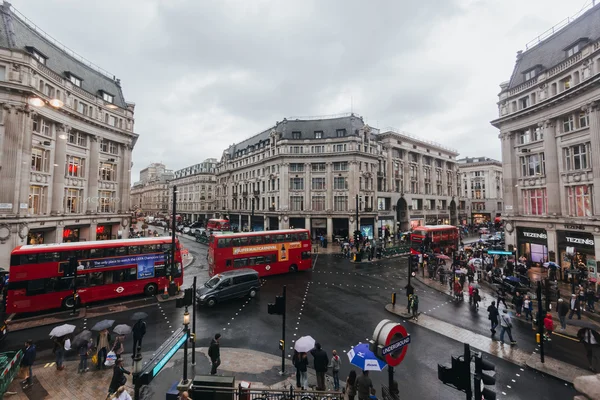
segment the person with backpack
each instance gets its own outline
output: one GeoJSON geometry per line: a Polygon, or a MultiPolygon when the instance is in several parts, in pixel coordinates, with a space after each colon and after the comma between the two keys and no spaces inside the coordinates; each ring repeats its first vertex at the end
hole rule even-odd
{"type": "Polygon", "coordinates": [[[412,316],[413,320],[418,321],[418,311],[419,299],[417,295],[415,294],[411,295],[410,306],[412,312],[412,316]]]}
{"type": "Polygon", "coordinates": [[[136,357],[135,356],[137,352],[138,345],[141,349],[143,337],[146,333],[146,322],[141,319],[137,321],[132,330],[133,334],[133,353],[132,357],[136,357]]]}

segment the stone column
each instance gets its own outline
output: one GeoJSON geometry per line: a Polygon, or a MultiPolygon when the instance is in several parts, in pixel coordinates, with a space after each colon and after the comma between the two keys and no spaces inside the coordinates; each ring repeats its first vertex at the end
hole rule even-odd
{"type": "MultiPolygon", "coordinates": [[[[26,126],[26,122],[28,118],[25,110],[17,107],[12,107],[4,104],[4,134],[2,138],[2,150],[0,176],[0,203],[11,204],[11,208],[4,211],[13,214],[19,214],[22,200],[23,185],[26,185],[25,202],[27,204],[29,192],[28,187],[30,175],[31,161],[31,127],[26,126]]],[[[23,210],[25,214],[28,210],[23,210]]]]}
{"type": "MultiPolygon", "coordinates": [[[[589,125],[591,141],[591,159],[593,178],[593,213],[595,216],[600,215],[600,201],[596,201],[596,199],[600,199],[600,102],[595,101],[584,107],[589,116],[589,125]]],[[[596,260],[600,260],[600,258],[596,258],[596,260]]]]}
{"type": "Polygon", "coordinates": [[[263,223],[263,227],[265,231],[269,229],[268,222],[269,221],[267,217],[265,216],[262,218],[264,219],[263,223]]]}
{"type": "Polygon", "coordinates": [[[333,243],[333,221],[332,217],[327,217],[327,237],[329,242],[332,243],[333,243]]]}
{"type": "Polygon", "coordinates": [[[304,175],[303,173],[304,179],[304,211],[312,211],[312,199],[311,197],[312,183],[311,176],[312,178],[311,169],[311,163],[305,163],[304,166],[304,175]]]}
{"type": "Polygon", "coordinates": [[[13,189],[15,193],[15,199],[16,213],[20,215],[28,215],[29,187],[31,166],[32,144],[32,123],[29,111],[24,108],[17,107],[13,109],[14,114],[14,120],[15,124],[13,128],[21,132],[20,138],[19,155],[20,161],[18,165],[15,188],[13,189]]]}
{"type": "MultiPolygon", "coordinates": [[[[418,175],[419,189],[418,194],[425,194],[424,180],[425,176],[424,171],[424,165],[423,158],[424,156],[419,154],[418,157],[418,175]]],[[[425,201],[423,202],[426,202],[426,198],[425,201]]]]}
{"type": "Polygon", "coordinates": [[[280,191],[279,189],[280,197],[280,209],[289,212],[290,208],[289,199],[290,192],[289,191],[289,163],[283,163],[280,167],[280,172],[278,176],[280,180],[280,191]]]}
{"type": "Polygon", "coordinates": [[[93,241],[97,239],[96,232],[97,227],[97,223],[95,222],[91,222],[89,228],[89,235],[88,239],[89,241],[93,241]]]}
{"type": "MultiPolygon", "coordinates": [[[[507,132],[503,132],[498,136],[501,138],[503,166],[503,175],[504,199],[505,209],[508,215],[520,214],[520,204],[518,200],[518,188],[515,187],[518,181],[518,171],[519,167],[514,149],[514,134],[507,132]]],[[[516,245],[515,233],[513,233],[513,244],[516,245]]],[[[506,245],[509,245],[509,238],[507,237],[506,245]]],[[[468,196],[470,198],[470,187],[469,189],[468,196]]],[[[469,187],[469,179],[467,179],[467,184],[469,187]]]]}
{"type": "Polygon", "coordinates": [[[547,199],[547,215],[561,214],[560,206],[561,202],[560,189],[560,179],[558,167],[558,159],[563,160],[557,153],[556,135],[555,137],[556,130],[554,119],[545,121],[544,138],[545,172],[547,199]]]}
{"type": "Polygon", "coordinates": [[[242,216],[240,212],[238,222],[238,229],[241,233],[243,227],[242,222],[242,216]]]}
{"type": "Polygon", "coordinates": [[[131,186],[131,160],[133,147],[128,144],[123,147],[122,179],[123,181],[121,186],[123,190],[119,192],[120,204],[121,204],[120,208],[124,213],[128,213],[131,207],[131,199],[129,194],[131,186]]]}
{"type": "MultiPolygon", "coordinates": [[[[88,162],[88,186],[87,195],[88,201],[84,202],[84,213],[88,214],[98,212],[99,202],[99,195],[98,191],[99,187],[99,175],[100,171],[99,166],[99,153],[100,149],[99,144],[99,138],[94,135],[89,135],[90,149],[90,156],[88,162]],[[89,201],[90,199],[98,199],[98,201],[89,201]]],[[[95,240],[95,227],[94,231],[90,233],[90,237],[89,240],[95,240]]],[[[116,196],[117,197],[123,197],[124,192],[120,189],[116,196]]],[[[118,186],[121,189],[123,183],[121,178],[118,186]]],[[[117,207],[121,213],[121,202],[117,206],[117,207]]],[[[122,172],[120,176],[124,176],[122,172]]]]}
{"type": "MultiPolygon", "coordinates": [[[[53,178],[51,200],[51,215],[64,214],[64,193],[65,185],[66,163],[67,157],[66,153],[67,143],[67,139],[71,128],[69,126],[56,123],[55,126],[55,134],[56,138],[55,147],[54,162],[57,166],[53,169],[53,178]]],[[[58,238],[57,242],[62,242],[62,231],[58,238]]]]}
{"type": "Polygon", "coordinates": [[[311,228],[311,218],[309,217],[305,217],[305,229],[311,230],[312,226],[311,228]]]}
{"type": "Polygon", "coordinates": [[[394,186],[395,175],[394,166],[394,162],[392,158],[392,151],[393,151],[391,146],[389,147],[385,146],[384,149],[387,153],[386,179],[387,183],[387,191],[394,191],[394,186]]]}

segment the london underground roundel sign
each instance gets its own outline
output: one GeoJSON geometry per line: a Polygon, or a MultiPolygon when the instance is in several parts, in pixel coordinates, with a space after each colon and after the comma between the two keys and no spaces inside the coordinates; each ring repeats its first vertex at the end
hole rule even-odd
{"type": "Polygon", "coordinates": [[[403,361],[408,349],[408,345],[411,341],[411,337],[403,326],[388,320],[382,320],[375,330],[373,339],[377,345],[378,357],[384,360],[389,366],[393,367],[397,366],[403,361]]]}

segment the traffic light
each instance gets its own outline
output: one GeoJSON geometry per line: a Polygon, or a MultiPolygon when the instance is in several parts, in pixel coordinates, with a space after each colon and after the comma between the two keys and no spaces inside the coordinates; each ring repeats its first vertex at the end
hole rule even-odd
{"type": "Polygon", "coordinates": [[[191,332],[190,334],[190,338],[189,339],[190,343],[194,343],[196,339],[196,337],[195,333],[191,332]]]}
{"type": "Polygon", "coordinates": [[[470,346],[465,343],[464,355],[456,357],[454,356],[451,357],[451,367],[449,367],[438,364],[438,379],[445,384],[467,393],[469,399],[472,393],[471,388],[470,365],[471,361],[470,346]]]}
{"type": "Polygon", "coordinates": [[[474,385],[474,389],[475,399],[496,400],[496,393],[486,387],[481,387],[483,382],[483,385],[495,385],[496,378],[485,373],[485,371],[495,371],[495,365],[488,361],[484,360],[481,353],[475,356],[475,366],[474,385]]]}
{"type": "Polygon", "coordinates": [[[269,303],[268,306],[268,312],[269,314],[282,315],[285,313],[285,300],[283,296],[276,296],[275,301],[275,303],[269,303]]]}
{"type": "Polygon", "coordinates": [[[64,276],[67,277],[74,277],[76,274],[78,263],[76,257],[72,256],[73,257],[69,257],[69,260],[64,269],[64,276]]]}
{"type": "Polygon", "coordinates": [[[279,350],[282,351],[285,349],[285,345],[284,340],[279,340],[279,350]]]}

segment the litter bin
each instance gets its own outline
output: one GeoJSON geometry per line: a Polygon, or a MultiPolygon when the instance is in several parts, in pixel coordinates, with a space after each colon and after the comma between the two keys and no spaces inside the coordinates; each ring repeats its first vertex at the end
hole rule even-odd
{"type": "Polygon", "coordinates": [[[243,381],[239,383],[240,391],[240,396],[239,400],[250,400],[251,398],[250,390],[251,388],[251,383],[249,382],[243,381]]]}

